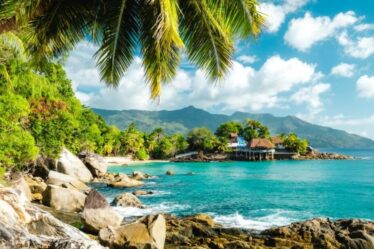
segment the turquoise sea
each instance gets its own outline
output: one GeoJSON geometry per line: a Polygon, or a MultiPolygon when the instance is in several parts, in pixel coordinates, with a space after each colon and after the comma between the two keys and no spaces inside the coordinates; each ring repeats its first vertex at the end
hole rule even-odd
{"type": "Polygon", "coordinates": [[[261,230],[277,225],[285,225],[295,221],[316,217],[345,218],[360,218],[374,220],[374,150],[341,150],[335,151],[363,158],[358,160],[332,161],[289,161],[255,162],[165,163],[154,163],[134,165],[129,167],[117,166],[110,167],[110,172],[120,172],[129,174],[135,171],[140,171],[156,176],[147,180],[145,186],[133,189],[113,189],[102,186],[95,186],[111,201],[117,194],[138,189],[154,190],[155,194],[150,196],[140,197],[141,201],[149,207],[147,209],[127,208],[116,208],[126,217],[142,215],[152,213],[171,213],[179,215],[185,215],[199,213],[208,213],[214,216],[216,221],[228,227],[237,227],[261,230]],[[167,169],[175,172],[174,176],[165,176],[167,169]]]}

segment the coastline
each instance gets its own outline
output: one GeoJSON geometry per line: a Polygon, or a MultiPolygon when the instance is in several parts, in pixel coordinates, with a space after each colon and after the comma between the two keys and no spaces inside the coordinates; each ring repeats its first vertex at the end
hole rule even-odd
{"type": "Polygon", "coordinates": [[[135,160],[131,157],[101,157],[100,160],[100,162],[107,166],[126,166],[140,164],[152,163],[163,162],[169,162],[169,160],[155,160],[151,159],[147,160],[135,160]]]}
{"type": "MultiPolygon", "coordinates": [[[[356,247],[360,249],[374,248],[374,222],[370,220],[354,219],[305,218],[282,225],[278,224],[258,230],[252,228],[234,227],[229,226],[212,214],[203,214],[198,211],[185,215],[173,215],[161,210],[157,210],[139,215],[133,215],[129,218],[121,213],[118,208],[123,207],[116,204],[114,200],[122,196],[126,198],[123,208],[131,208],[138,207],[144,210],[148,208],[136,196],[157,194],[165,189],[156,190],[153,183],[151,188],[145,187],[148,179],[153,179],[152,172],[137,172],[132,174],[116,173],[107,172],[107,168],[103,169],[100,164],[114,166],[115,163],[127,163],[124,165],[138,165],[156,162],[169,162],[157,160],[138,161],[127,157],[109,157],[101,159],[94,155],[89,155],[80,159],[66,151],[58,161],[66,170],[69,175],[59,172],[55,172],[53,168],[48,169],[50,173],[46,179],[30,174],[24,174],[24,180],[18,175],[13,183],[21,192],[16,192],[8,188],[0,188],[0,210],[14,206],[25,210],[33,210],[27,214],[32,217],[31,221],[19,221],[16,226],[12,223],[5,223],[5,228],[12,233],[13,239],[3,243],[12,243],[17,245],[14,249],[22,248],[17,246],[25,243],[35,236],[27,227],[34,227],[34,221],[38,224],[37,236],[43,238],[44,248],[75,249],[75,242],[82,240],[86,246],[79,247],[85,249],[94,243],[95,247],[101,249],[107,246],[111,249],[118,248],[117,243],[128,241],[140,247],[129,247],[125,244],[118,244],[123,248],[141,248],[144,233],[152,235],[148,243],[152,244],[155,240],[152,233],[152,224],[158,224],[157,237],[161,232],[160,240],[163,246],[150,248],[164,249],[215,248],[221,249],[254,248],[262,249],[277,248],[321,248],[338,249],[350,244],[364,243],[366,247],[356,247]],[[99,193],[91,183],[100,183],[111,191],[118,189],[114,196],[106,197],[105,192],[99,193]],[[84,183],[77,179],[88,169],[92,172],[93,177],[84,183]],[[57,232],[52,236],[44,235],[45,227],[53,227],[57,232]],[[69,241],[62,247],[54,247],[54,239],[69,241]],[[24,197],[22,193],[31,194],[30,202],[23,202],[24,197]],[[120,231],[131,230],[134,236],[127,237],[120,231]],[[22,227],[22,222],[26,222],[26,228],[22,227]],[[58,219],[53,221],[51,215],[58,219]],[[108,229],[108,221],[112,222],[108,229]],[[9,202],[9,206],[5,205],[4,202],[9,202]],[[75,175],[78,168],[80,173],[75,175]],[[143,194],[136,194],[139,190],[143,194]],[[140,223],[142,228],[138,231],[140,223]],[[20,236],[17,231],[22,231],[20,236]]],[[[165,181],[169,187],[178,175],[171,171],[158,185],[165,181]]],[[[159,167],[150,167],[155,171],[164,173],[168,166],[162,165],[159,167]]],[[[0,246],[5,245],[6,249],[9,244],[1,244],[0,237],[0,246]]],[[[178,199],[173,199],[176,203],[180,204],[178,199]]]]}

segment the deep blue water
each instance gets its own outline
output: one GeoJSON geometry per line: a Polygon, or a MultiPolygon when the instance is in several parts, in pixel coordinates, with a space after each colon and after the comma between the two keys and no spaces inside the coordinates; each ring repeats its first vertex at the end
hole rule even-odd
{"type": "MultiPolygon", "coordinates": [[[[218,222],[227,226],[261,229],[276,225],[283,225],[296,221],[314,217],[347,218],[361,218],[374,220],[374,151],[358,151],[346,150],[341,152],[366,158],[362,160],[328,161],[285,161],[263,162],[187,163],[155,163],[135,165],[127,167],[119,166],[110,167],[110,172],[121,172],[130,174],[134,171],[141,171],[156,176],[156,178],[147,180],[145,186],[138,188],[157,191],[155,195],[139,198],[148,208],[143,210],[131,208],[118,209],[125,216],[141,215],[160,212],[184,215],[204,212],[212,214],[218,222]],[[174,176],[165,176],[167,169],[175,172],[174,176]]],[[[116,195],[125,191],[131,191],[135,189],[114,189],[103,187],[98,190],[105,194],[109,200],[113,199],[116,195]]]]}

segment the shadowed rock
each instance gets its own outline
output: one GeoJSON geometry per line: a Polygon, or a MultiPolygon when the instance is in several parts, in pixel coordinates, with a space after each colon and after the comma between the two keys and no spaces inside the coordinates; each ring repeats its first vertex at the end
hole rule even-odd
{"type": "Polygon", "coordinates": [[[122,221],[122,217],[112,209],[106,200],[105,197],[95,190],[91,190],[88,195],[85,202],[83,211],[81,216],[84,230],[91,233],[96,234],[100,229],[105,228],[109,226],[116,227],[120,225],[122,221]]]}
{"type": "Polygon", "coordinates": [[[96,209],[105,208],[109,206],[108,202],[107,201],[104,196],[95,190],[92,189],[87,196],[85,200],[84,207],[86,209],[96,209]]]}

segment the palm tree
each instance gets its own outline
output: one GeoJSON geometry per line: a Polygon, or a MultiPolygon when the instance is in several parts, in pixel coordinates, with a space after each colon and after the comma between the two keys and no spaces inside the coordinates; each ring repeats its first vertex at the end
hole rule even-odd
{"type": "Polygon", "coordinates": [[[0,32],[11,30],[19,30],[26,35],[29,45],[28,50],[37,59],[47,58],[60,55],[74,48],[77,43],[85,39],[89,39],[98,44],[99,48],[95,55],[102,79],[110,86],[117,86],[120,80],[133,60],[134,55],[140,53],[142,57],[146,78],[150,86],[152,98],[157,98],[160,93],[162,83],[167,83],[175,76],[182,52],[186,53],[190,61],[200,68],[204,69],[212,80],[221,79],[230,67],[234,48],[234,38],[245,38],[258,36],[264,23],[264,17],[258,10],[258,0],[252,0],[0,0],[0,32]]]}

